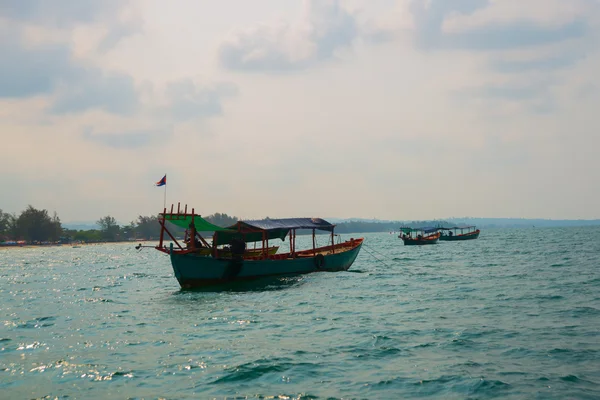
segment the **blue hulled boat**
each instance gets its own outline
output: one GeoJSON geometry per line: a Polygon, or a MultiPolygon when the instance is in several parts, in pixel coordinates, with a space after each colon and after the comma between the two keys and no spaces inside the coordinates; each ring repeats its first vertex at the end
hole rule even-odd
{"type": "Polygon", "coordinates": [[[188,214],[186,210],[167,213],[166,209],[159,217],[161,228],[160,241],[156,249],[169,255],[175,276],[182,288],[191,288],[259,278],[268,276],[300,274],[323,271],[343,271],[349,269],[359,253],[364,239],[360,238],[335,243],[334,225],[320,218],[296,218],[238,221],[235,225],[225,228],[214,225],[204,219],[193,211],[188,214]],[[308,230],[312,232],[312,248],[300,250],[296,249],[296,230],[308,230]],[[184,243],[179,243],[167,228],[167,222],[188,230],[184,243]],[[283,241],[287,236],[290,250],[273,254],[268,244],[274,241],[283,241]],[[330,244],[316,248],[316,231],[325,231],[329,233],[330,244]],[[214,232],[210,244],[199,232],[214,232]],[[164,243],[165,233],[173,240],[168,247],[164,243]],[[255,248],[249,249],[248,243],[255,243],[255,248]],[[256,248],[256,242],[261,245],[256,248]]]}

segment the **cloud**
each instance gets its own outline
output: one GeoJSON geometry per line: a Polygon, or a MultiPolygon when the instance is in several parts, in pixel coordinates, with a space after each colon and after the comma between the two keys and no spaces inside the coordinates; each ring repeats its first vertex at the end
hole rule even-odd
{"type": "Polygon", "coordinates": [[[318,62],[332,58],[338,49],[349,46],[361,34],[357,21],[353,15],[340,6],[339,2],[334,0],[305,0],[304,16],[298,23],[282,23],[273,26],[263,25],[244,32],[239,32],[220,45],[218,57],[221,65],[231,70],[250,71],[288,71],[306,68],[318,62]]]}
{"type": "Polygon", "coordinates": [[[428,2],[421,0],[412,0],[410,7],[414,19],[417,45],[423,48],[435,48],[440,47],[440,43],[442,36],[442,26],[446,17],[452,13],[470,14],[477,10],[488,6],[490,0],[456,0],[452,1],[438,0],[432,0],[428,2]]]}
{"type": "Polygon", "coordinates": [[[124,115],[133,113],[139,105],[138,97],[133,77],[124,73],[104,70],[80,57],[74,57],[74,45],[71,35],[76,26],[100,23],[106,34],[99,44],[105,50],[113,46],[128,32],[119,20],[119,14],[129,2],[114,0],[103,1],[85,0],[74,2],[59,0],[49,2],[42,0],[11,1],[0,0],[0,21],[4,22],[0,28],[0,98],[24,99],[36,96],[46,96],[49,104],[48,110],[54,114],[77,113],[98,108],[111,113],[124,115]]]}
{"type": "Polygon", "coordinates": [[[414,21],[413,31],[414,47],[430,57],[436,52],[447,57],[453,52],[457,57],[468,58],[481,66],[463,82],[457,82],[455,93],[460,92],[459,98],[473,100],[469,107],[486,104],[486,109],[493,115],[506,115],[514,113],[545,114],[556,111],[565,103],[560,100],[562,87],[568,84],[571,74],[581,64],[589,61],[591,53],[596,51],[591,42],[598,33],[599,4],[585,0],[574,0],[567,2],[556,0],[530,0],[524,3],[518,0],[458,0],[454,1],[434,0],[411,0],[409,9],[414,21]]]}
{"type": "Polygon", "coordinates": [[[117,133],[99,132],[95,132],[93,128],[88,127],[83,130],[82,137],[87,141],[100,144],[115,149],[124,149],[129,150],[142,148],[151,144],[160,138],[171,135],[171,131],[145,130],[117,133]]]}
{"type": "Polygon", "coordinates": [[[554,8],[565,0],[498,0],[486,2],[423,1],[423,13],[439,6],[436,14],[422,14],[421,24],[429,23],[434,33],[428,33],[402,5],[413,0],[373,1],[344,0],[337,3],[308,3],[303,14],[300,2],[240,2],[232,15],[231,3],[183,1],[168,5],[156,2],[137,2],[146,30],[123,42],[128,26],[119,34],[115,29],[116,17],[70,16],[63,26],[55,21],[62,16],[9,17],[5,9],[0,9],[0,94],[0,130],[10,143],[0,162],[5,178],[7,208],[14,212],[31,202],[57,211],[64,220],[112,215],[126,222],[139,213],[146,216],[156,211],[149,197],[162,196],[152,184],[168,171],[174,201],[191,204],[202,197],[202,210],[251,217],[297,214],[402,219],[467,214],[565,217],[571,215],[598,216],[591,199],[597,198],[600,167],[594,125],[599,94],[596,75],[599,65],[596,17],[579,9],[557,13],[554,8]],[[555,32],[577,22],[585,26],[579,38],[530,41],[528,45],[496,44],[486,47],[473,42],[469,35],[487,30],[499,38],[504,28],[521,24],[555,32]],[[228,42],[221,42],[230,27],[251,27],[271,12],[281,12],[285,21],[238,32],[228,42]],[[182,149],[210,148],[190,166],[175,156],[156,157],[158,149],[166,155],[180,154],[182,149]],[[233,68],[213,59],[215,44],[234,45],[233,68]],[[202,186],[185,184],[201,171],[208,171],[220,162],[219,174],[204,174],[202,186]],[[471,202],[440,202],[438,193],[459,197],[468,191],[471,202]],[[46,187],[56,180],[56,170],[68,185],[49,192],[46,187]],[[265,186],[256,191],[256,176],[264,177],[265,186]],[[540,187],[565,187],[558,195],[540,187]],[[431,40],[420,42],[415,38],[429,34],[431,40]],[[322,200],[345,198],[347,203],[322,200]],[[406,189],[421,196],[405,196],[406,189]],[[269,157],[256,157],[258,149],[269,157]],[[246,74],[235,71],[265,71],[246,74]],[[519,190],[528,196],[513,196],[519,190]]]}
{"type": "Polygon", "coordinates": [[[24,98],[41,94],[48,94],[54,89],[56,80],[71,73],[73,69],[70,59],[70,49],[65,45],[60,44],[48,45],[42,45],[34,47],[27,47],[17,38],[8,41],[9,36],[2,35],[4,39],[0,38],[0,77],[0,98],[24,98]]]}
{"type": "Polygon", "coordinates": [[[561,79],[544,76],[533,78],[527,76],[523,77],[515,76],[506,76],[502,79],[492,79],[491,81],[476,83],[456,91],[454,99],[459,102],[465,102],[464,106],[483,114],[492,120],[494,118],[504,118],[508,115],[513,116],[520,114],[529,116],[549,113],[558,111],[560,103],[557,99],[557,95],[564,84],[561,79]]]}
{"type": "Polygon", "coordinates": [[[125,21],[113,25],[98,44],[98,52],[105,52],[113,48],[123,39],[133,35],[141,31],[141,23],[138,21],[125,21]]]}
{"type": "Polygon", "coordinates": [[[582,37],[586,31],[586,22],[581,18],[573,18],[569,20],[551,24],[536,20],[535,16],[524,14],[509,20],[505,18],[487,18],[485,24],[468,23],[469,18],[475,18],[478,11],[485,11],[493,5],[489,0],[457,0],[453,1],[435,0],[428,2],[421,0],[412,0],[411,9],[415,23],[417,46],[424,49],[459,49],[482,50],[501,50],[535,46],[563,41],[569,39],[582,37]],[[454,17],[453,30],[444,29],[445,23],[454,17]]]}
{"type": "Polygon", "coordinates": [[[556,27],[546,27],[526,20],[524,21],[516,21],[512,23],[500,25],[478,28],[466,32],[458,33],[450,33],[443,35],[439,42],[440,47],[452,49],[495,50],[511,49],[537,46],[564,41],[570,39],[583,37],[586,31],[586,25],[584,21],[578,20],[556,27]]]}
{"type": "Polygon", "coordinates": [[[74,57],[67,43],[29,45],[19,38],[9,41],[4,35],[0,39],[0,52],[4,55],[0,60],[0,99],[25,99],[37,96],[45,96],[48,101],[48,111],[55,115],[76,114],[92,110],[101,110],[114,115],[130,116],[146,107],[154,108],[160,107],[159,114],[177,121],[181,121],[218,115],[222,113],[222,99],[237,94],[237,87],[231,83],[209,84],[204,86],[196,85],[190,78],[167,83],[165,91],[166,104],[159,105],[160,101],[152,99],[144,104],[141,99],[142,94],[133,77],[127,73],[102,69],[74,57]]]}
{"type": "Polygon", "coordinates": [[[126,74],[114,72],[107,72],[94,68],[87,69],[79,67],[71,77],[62,76],[56,86],[56,95],[52,103],[51,110],[54,114],[76,113],[94,109],[100,109],[113,114],[131,115],[138,109],[140,104],[133,78],[126,74]]]}
{"type": "Polygon", "coordinates": [[[0,61],[0,98],[12,98],[21,99],[41,95],[50,96],[50,110],[55,113],[81,112],[91,109],[103,109],[110,113],[121,114],[133,113],[138,103],[136,90],[132,77],[123,73],[107,72],[73,59],[69,47],[65,44],[45,44],[30,46],[18,39],[12,41],[0,40],[0,53],[4,54],[0,61]]]}
{"type": "Polygon", "coordinates": [[[566,68],[572,66],[585,57],[580,54],[572,53],[566,53],[561,55],[553,56],[537,57],[532,59],[522,60],[514,60],[498,59],[490,63],[491,68],[497,72],[508,73],[520,73],[534,71],[551,71],[566,68]]]}
{"type": "Polygon", "coordinates": [[[231,96],[237,94],[237,89],[236,85],[223,83],[217,85],[204,87],[197,85],[190,79],[183,79],[168,84],[166,90],[166,94],[169,104],[168,108],[171,116],[178,121],[183,121],[198,118],[204,118],[222,114],[222,109],[221,100],[225,97],[231,96]]]}
{"type": "Polygon", "coordinates": [[[104,0],[100,1],[92,0],[79,0],[75,1],[65,0],[55,0],[51,1],[41,0],[0,0],[0,14],[5,18],[16,21],[41,25],[59,27],[71,26],[75,24],[90,23],[100,20],[114,18],[119,12],[123,6],[127,5],[128,0],[104,0]]]}
{"type": "Polygon", "coordinates": [[[46,1],[42,0],[0,0],[0,21],[7,27],[6,32],[9,36],[23,36],[28,34],[42,42],[54,40],[58,37],[63,37],[63,42],[71,44],[76,41],[77,30],[89,41],[90,37],[95,38],[94,49],[100,52],[105,52],[115,47],[121,40],[134,34],[143,31],[141,21],[131,6],[131,0],[106,0],[102,1],[88,0],[71,1],[65,0],[46,1]]]}
{"type": "Polygon", "coordinates": [[[547,95],[551,87],[551,83],[547,82],[536,82],[532,83],[528,82],[519,84],[513,83],[498,85],[488,85],[483,88],[477,90],[476,94],[482,97],[518,100],[525,100],[535,98],[541,95],[547,95]]]}

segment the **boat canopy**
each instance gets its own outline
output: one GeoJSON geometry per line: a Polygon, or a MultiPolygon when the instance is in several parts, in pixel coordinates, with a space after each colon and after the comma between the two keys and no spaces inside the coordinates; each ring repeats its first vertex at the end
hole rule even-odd
{"type": "MultiPolygon", "coordinates": [[[[213,232],[211,231],[220,232],[227,232],[231,229],[220,227],[209,222],[198,215],[194,215],[193,220],[195,227],[196,231],[201,232],[213,232]]],[[[167,214],[162,214],[166,220],[181,228],[188,229],[192,221],[192,215],[183,215],[175,213],[165,213],[167,214]]]]}
{"type": "Polygon", "coordinates": [[[334,225],[323,219],[319,218],[287,218],[283,219],[270,219],[254,220],[240,221],[234,226],[238,226],[244,229],[253,230],[258,229],[262,230],[293,229],[315,229],[329,231],[333,231],[335,225],[334,225]]]}
{"type": "Polygon", "coordinates": [[[399,229],[401,232],[406,233],[418,232],[431,233],[438,231],[441,228],[433,227],[427,227],[415,228],[407,227],[403,227],[399,229]]]}
{"type": "Polygon", "coordinates": [[[314,229],[328,231],[332,232],[336,226],[320,218],[286,218],[284,219],[268,219],[239,221],[234,225],[228,227],[227,231],[223,232],[219,231],[214,236],[213,241],[216,245],[229,244],[233,238],[240,239],[246,242],[257,242],[263,240],[263,234],[270,240],[275,239],[284,240],[291,229],[314,229]]]}
{"type": "Polygon", "coordinates": [[[472,229],[477,227],[475,226],[453,226],[455,227],[450,227],[438,228],[436,229],[443,230],[447,230],[464,229],[472,229]]]}

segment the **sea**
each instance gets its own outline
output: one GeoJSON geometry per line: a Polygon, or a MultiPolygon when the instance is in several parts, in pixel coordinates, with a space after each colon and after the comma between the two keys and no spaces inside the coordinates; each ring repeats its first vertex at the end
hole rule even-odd
{"type": "Polygon", "coordinates": [[[600,227],[532,228],[483,229],[478,240],[441,243],[429,246],[404,246],[397,233],[344,234],[342,238],[365,237],[365,243],[357,259],[348,272],[324,272],[267,279],[200,290],[180,290],[167,256],[151,248],[134,249],[136,243],[0,249],[0,399],[496,399],[600,399],[600,227]]]}

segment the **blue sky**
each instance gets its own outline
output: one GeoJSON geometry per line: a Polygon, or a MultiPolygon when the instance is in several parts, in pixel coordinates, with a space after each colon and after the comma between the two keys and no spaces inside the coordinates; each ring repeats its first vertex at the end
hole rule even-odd
{"type": "Polygon", "coordinates": [[[238,1],[78,0],[0,0],[0,161],[1,209],[17,213],[29,204],[57,212],[63,221],[94,220],[109,214],[124,222],[160,211],[164,192],[152,184],[168,173],[167,201],[186,203],[202,214],[223,212],[245,218],[304,216],[418,219],[460,216],[575,219],[599,218],[600,166],[597,110],[600,98],[600,0],[388,0],[308,1],[276,0],[238,1]]]}

